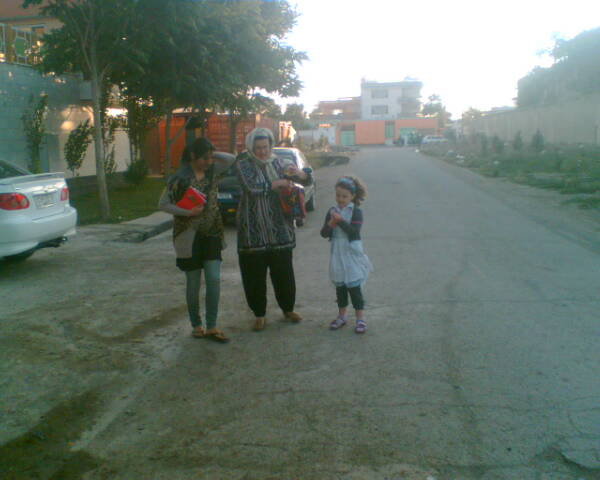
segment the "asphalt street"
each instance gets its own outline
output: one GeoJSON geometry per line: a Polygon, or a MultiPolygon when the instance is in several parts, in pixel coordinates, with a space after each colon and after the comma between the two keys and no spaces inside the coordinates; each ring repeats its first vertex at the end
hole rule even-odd
{"type": "Polygon", "coordinates": [[[5,429],[3,455],[24,446],[11,439],[54,430],[63,445],[51,454],[75,465],[60,478],[108,479],[341,480],[451,479],[588,480],[600,478],[600,223],[562,203],[556,194],[483,177],[405,148],[366,148],[348,165],[318,170],[318,209],[299,232],[295,256],[299,311],[306,319],[299,325],[284,322],[271,300],[267,331],[250,332],[252,318],[244,302],[236,261],[234,228],[229,228],[224,268],[221,325],[233,338],[226,346],[190,338],[183,300],[183,277],[175,268],[169,233],[136,245],[113,242],[108,226],[83,229],[79,238],[59,250],[40,252],[22,266],[0,266],[3,361],[3,387],[9,393],[1,403],[5,429]],[[334,290],[328,279],[329,244],[318,236],[326,210],[333,204],[333,184],[338,175],[357,173],[369,186],[363,240],[375,270],[366,287],[368,334],[357,336],[350,327],[332,333],[327,327],[336,314],[334,290]],[[40,418],[49,411],[73,426],[70,430],[40,418]]]}

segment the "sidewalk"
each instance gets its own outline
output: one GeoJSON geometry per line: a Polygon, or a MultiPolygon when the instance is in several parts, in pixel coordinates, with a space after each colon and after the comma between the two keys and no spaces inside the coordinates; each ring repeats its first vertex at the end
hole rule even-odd
{"type": "Polygon", "coordinates": [[[81,232],[91,232],[95,234],[102,234],[107,235],[109,240],[120,242],[133,243],[141,243],[166,231],[173,227],[173,215],[163,212],[157,211],[150,215],[132,220],[116,224],[97,224],[78,227],[81,232]]]}

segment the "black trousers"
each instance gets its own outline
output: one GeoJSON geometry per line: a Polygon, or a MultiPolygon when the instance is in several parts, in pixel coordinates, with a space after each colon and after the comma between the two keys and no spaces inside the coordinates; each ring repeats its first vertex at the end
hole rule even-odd
{"type": "Polygon", "coordinates": [[[262,317],[266,316],[267,300],[267,270],[269,270],[276,299],[281,310],[286,313],[294,311],[296,292],[296,288],[293,264],[293,254],[292,249],[279,250],[253,253],[239,253],[239,262],[243,285],[247,302],[256,317],[262,317]]]}
{"type": "Polygon", "coordinates": [[[364,310],[365,304],[364,298],[362,293],[361,286],[350,288],[344,286],[336,287],[336,293],[338,306],[341,310],[341,308],[345,308],[349,305],[348,296],[350,296],[353,306],[355,310],[364,310]]]}

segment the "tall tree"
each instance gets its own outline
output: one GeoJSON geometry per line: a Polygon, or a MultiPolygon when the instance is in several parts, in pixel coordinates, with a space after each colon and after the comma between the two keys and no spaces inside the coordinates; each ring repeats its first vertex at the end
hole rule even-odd
{"type": "Polygon", "coordinates": [[[128,35],[131,29],[130,25],[134,19],[136,0],[24,0],[23,5],[26,9],[30,5],[42,5],[41,11],[45,15],[56,18],[62,23],[62,27],[44,35],[43,40],[41,67],[43,71],[59,74],[67,72],[80,72],[91,82],[93,118],[93,132],[97,177],[102,219],[108,219],[110,215],[110,208],[104,164],[103,140],[101,118],[101,96],[106,89],[109,76],[118,65],[132,64],[139,60],[139,53],[128,35]]]}
{"type": "Polygon", "coordinates": [[[421,112],[423,115],[427,115],[436,116],[438,119],[438,124],[439,128],[444,128],[449,121],[451,116],[443,104],[440,95],[434,94],[428,97],[428,102],[424,104],[421,112]]]}
{"type": "Polygon", "coordinates": [[[286,109],[283,115],[284,120],[292,122],[293,126],[296,130],[301,130],[306,129],[311,127],[307,119],[306,113],[304,110],[304,104],[292,103],[287,105],[286,109]]]}
{"type": "Polygon", "coordinates": [[[281,110],[271,98],[254,92],[259,90],[285,97],[298,95],[302,85],[298,77],[296,66],[307,58],[305,53],[297,51],[285,44],[285,37],[295,24],[298,15],[286,0],[269,1],[230,2],[225,4],[223,17],[234,48],[228,53],[227,62],[230,66],[227,77],[233,87],[223,98],[222,105],[229,113],[232,134],[231,145],[233,150],[237,142],[235,137],[237,124],[250,113],[262,113],[274,118],[281,118],[281,110]]]}
{"type": "Polygon", "coordinates": [[[281,116],[281,109],[272,98],[257,94],[250,95],[243,93],[236,95],[232,95],[228,97],[223,101],[222,106],[226,111],[229,118],[230,140],[230,151],[237,154],[237,128],[240,123],[251,115],[260,114],[278,120],[281,116]]]}
{"type": "Polygon", "coordinates": [[[550,53],[554,60],[554,64],[548,68],[536,67],[518,82],[518,92],[517,103],[519,107],[536,106],[550,104],[579,95],[600,92],[600,57],[598,53],[600,49],[600,27],[585,31],[569,40],[561,39],[557,40],[550,53]]]}

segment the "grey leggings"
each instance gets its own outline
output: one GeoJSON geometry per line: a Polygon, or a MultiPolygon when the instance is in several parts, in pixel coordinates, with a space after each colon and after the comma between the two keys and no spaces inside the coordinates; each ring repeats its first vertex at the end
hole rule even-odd
{"type": "Polygon", "coordinates": [[[201,283],[202,269],[204,272],[206,285],[205,306],[206,326],[208,330],[216,327],[218,313],[220,294],[220,272],[221,260],[209,260],[203,262],[203,268],[196,270],[186,272],[186,299],[190,321],[193,327],[202,325],[201,317],[199,312],[200,308],[200,303],[199,294],[201,283]]]}

